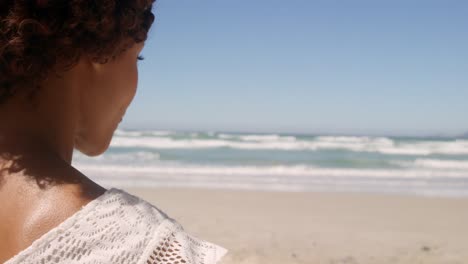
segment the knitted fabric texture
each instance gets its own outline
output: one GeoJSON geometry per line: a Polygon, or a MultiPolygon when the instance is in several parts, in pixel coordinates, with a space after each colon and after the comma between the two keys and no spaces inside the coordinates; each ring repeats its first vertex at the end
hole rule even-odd
{"type": "Polygon", "coordinates": [[[227,249],[193,236],[185,231],[182,226],[155,206],[118,188],[111,188],[94,200],[85,205],[78,211],[59,225],[42,236],[28,247],[3,264],[43,264],[47,263],[70,264],[106,264],[113,263],[158,264],[217,264],[222,257],[227,253],[227,249]]]}

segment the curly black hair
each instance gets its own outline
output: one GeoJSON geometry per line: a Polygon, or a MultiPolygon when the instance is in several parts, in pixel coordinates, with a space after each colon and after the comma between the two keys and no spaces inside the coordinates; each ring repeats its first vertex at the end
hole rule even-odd
{"type": "Polygon", "coordinates": [[[148,31],[154,20],[154,16],[151,10],[154,0],[14,0],[0,0],[0,104],[13,95],[19,86],[29,86],[38,89],[37,84],[55,69],[68,69],[74,66],[83,54],[90,55],[96,62],[105,63],[110,59],[114,58],[134,43],[138,43],[146,40],[148,31]]]}

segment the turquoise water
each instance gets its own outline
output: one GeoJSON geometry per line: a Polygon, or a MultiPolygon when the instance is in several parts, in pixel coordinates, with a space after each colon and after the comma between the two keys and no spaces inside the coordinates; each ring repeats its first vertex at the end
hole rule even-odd
{"type": "Polygon", "coordinates": [[[123,186],[198,187],[208,188],[290,191],[328,191],[398,193],[437,196],[468,196],[468,140],[453,138],[417,138],[309,135],[232,133],[220,132],[134,131],[117,130],[107,152],[100,156],[91,158],[75,152],[73,165],[104,185],[123,186]]]}

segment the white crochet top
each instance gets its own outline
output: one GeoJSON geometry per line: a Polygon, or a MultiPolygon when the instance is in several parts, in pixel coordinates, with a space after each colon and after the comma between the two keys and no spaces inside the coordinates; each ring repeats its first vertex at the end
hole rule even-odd
{"type": "Polygon", "coordinates": [[[227,249],[212,243],[197,238],[184,231],[182,226],[159,209],[148,202],[117,188],[110,188],[103,194],[85,205],[77,212],[60,224],[36,240],[28,247],[3,264],[42,264],[46,263],[71,264],[77,263],[84,264],[108,264],[112,263],[151,264],[216,264],[227,253],[227,249]]]}

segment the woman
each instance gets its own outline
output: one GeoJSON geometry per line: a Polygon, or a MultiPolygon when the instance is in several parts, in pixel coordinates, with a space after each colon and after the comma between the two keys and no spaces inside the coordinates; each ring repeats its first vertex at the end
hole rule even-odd
{"type": "Polygon", "coordinates": [[[215,263],[227,252],[224,248],[191,236],[175,221],[151,204],[122,190],[114,188],[107,190],[91,180],[70,165],[74,148],[89,156],[101,155],[109,146],[113,133],[135,95],[138,75],[137,62],[149,29],[154,19],[151,9],[154,0],[68,0],[2,0],[0,4],[0,201],[0,263],[12,264],[29,263],[215,263]]]}

